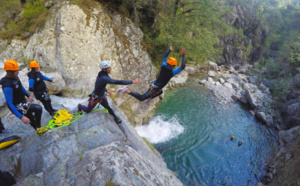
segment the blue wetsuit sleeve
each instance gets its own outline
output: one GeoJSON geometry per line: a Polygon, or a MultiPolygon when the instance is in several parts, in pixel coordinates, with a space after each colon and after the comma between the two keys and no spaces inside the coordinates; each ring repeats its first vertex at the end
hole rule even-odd
{"type": "Polygon", "coordinates": [[[164,56],[162,65],[160,66],[164,66],[167,65],[167,59],[171,51],[169,49],[164,56]]]}
{"type": "Polygon", "coordinates": [[[174,76],[180,72],[182,71],[181,67],[178,68],[174,70],[173,71],[173,76],[174,76]]]}
{"type": "Polygon", "coordinates": [[[17,109],[13,104],[13,92],[12,88],[8,87],[4,88],[3,90],[5,97],[7,103],[11,110],[12,110],[13,114],[15,114],[20,120],[23,116],[17,109]]]}
{"type": "Polygon", "coordinates": [[[182,56],[182,60],[181,67],[177,68],[178,69],[173,70],[173,76],[174,76],[180,72],[185,69],[185,60],[184,56],[182,56]]]}
{"type": "Polygon", "coordinates": [[[42,74],[41,74],[43,78],[43,80],[49,81],[52,82],[53,80],[47,77],[42,74]]]}
{"type": "Polygon", "coordinates": [[[116,80],[109,77],[105,77],[105,80],[107,84],[115,84],[124,85],[131,84],[134,83],[130,80],[116,80]]]}
{"type": "Polygon", "coordinates": [[[30,96],[24,87],[22,85],[22,89],[26,96],[29,97],[30,97],[30,96]]]}
{"type": "Polygon", "coordinates": [[[29,79],[29,90],[32,91],[33,91],[34,84],[34,82],[35,84],[34,79],[29,79]]]}

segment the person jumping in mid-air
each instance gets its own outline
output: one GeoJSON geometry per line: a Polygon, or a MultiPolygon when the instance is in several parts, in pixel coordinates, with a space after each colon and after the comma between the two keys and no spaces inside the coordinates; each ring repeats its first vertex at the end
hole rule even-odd
{"type": "Polygon", "coordinates": [[[177,60],[175,58],[171,57],[167,58],[172,50],[171,44],[168,50],[163,59],[163,62],[161,66],[159,76],[158,74],[157,80],[153,81],[151,86],[150,87],[147,92],[142,95],[141,95],[136,92],[130,90],[125,86],[121,88],[116,91],[118,93],[126,93],[134,97],[140,101],[146,101],[148,104],[150,100],[162,94],[163,92],[163,87],[169,82],[171,78],[183,70],[184,70],[185,66],[185,59],[186,51],[184,48],[181,50],[182,62],[180,67],[176,69],[174,69],[177,64],[177,60]]]}
{"type": "Polygon", "coordinates": [[[40,101],[41,101],[45,108],[49,113],[52,117],[57,111],[58,110],[53,109],[50,97],[48,93],[48,90],[44,81],[45,80],[54,83],[56,82],[45,76],[40,72],[39,71],[39,67],[40,67],[39,63],[35,61],[31,61],[30,64],[31,71],[27,74],[29,78],[29,91],[31,91],[33,92],[35,97],[40,101]]]}
{"type": "Polygon", "coordinates": [[[99,101],[101,105],[108,110],[108,111],[114,118],[117,123],[121,123],[122,121],[114,112],[109,105],[107,99],[104,94],[106,91],[110,96],[112,93],[106,89],[106,85],[109,84],[117,84],[122,85],[133,84],[137,84],[141,82],[141,79],[129,80],[117,80],[110,78],[108,74],[111,72],[111,63],[108,61],[103,61],[100,63],[100,67],[101,71],[98,74],[97,80],[96,81],[94,90],[90,97],[89,102],[87,107],[80,104],[78,106],[78,111],[80,114],[82,110],[87,113],[91,112],[99,101]]]}

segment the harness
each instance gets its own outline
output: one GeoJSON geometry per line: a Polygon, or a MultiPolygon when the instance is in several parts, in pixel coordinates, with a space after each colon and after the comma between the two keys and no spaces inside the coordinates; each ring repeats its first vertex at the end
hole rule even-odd
{"type": "Polygon", "coordinates": [[[41,96],[44,100],[48,100],[50,97],[48,93],[48,89],[46,89],[46,92],[45,90],[41,96]]]}
{"type": "Polygon", "coordinates": [[[100,97],[93,92],[90,96],[89,94],[90,97],[89,100],[88,100],[91,105],[92,106],[98,103],[101,104],[102,100],[105,96],[100,97]]]}
{"type": "Polygon", "coordinates": [[[154,84],[154,81],[153,80],[148,83],[150,83],[149,87],[149,91],[152,99],[153,96],[160,94],[158,93],[161,93],[161,90],[157,91],[154,90],[159,88],[158,87],[158,86],[154,84]]]}
{"type": "Polygon", "coordinates": [[[31,105],[31,102],[26,102],[28,101],[24,102],[23,102],[16,105],[17,110],[23,114],[23,115],[27,114],[27,112],[29,109],[31,105]]]}

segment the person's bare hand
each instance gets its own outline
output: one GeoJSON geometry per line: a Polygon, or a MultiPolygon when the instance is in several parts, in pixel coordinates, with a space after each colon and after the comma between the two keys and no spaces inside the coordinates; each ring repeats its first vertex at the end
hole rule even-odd
{"type": "Polygon", "coordinates": [[[54,79],[52,82],[53,83],[55,83],[54,79]]]}
{"type": "Polygon", "coordinates": [[[112,95],[112,92],[108,90],[106,92],[110,95],[112,95]]]}
{"type": "Polygon", "coordinates": [[[142,79],[138,78],[132,81],[134,85],[135,84],[138,84],[142,81],[140,80],[142,79]]]}
{"type": "Polygon", "coordinates": [[[181,56],[185,56],[186,54],[186,49],[184,47],[181,51],[181,56]]]}
{"type": "Polygon", "coordinates": [[[21,121],[25,124],[29,124],[30,122],[30,120],[25,116],[24,115],[21,119],[21,121]]]}
{"type": "Polygon", "coordinates": [[[169,47],[169,51],[172,51],[172,47],[170,43],[169,47]]]}
{"type": "Polygon", "coordinates": [[[34,100],[30,95],[28,98],[31,103],[35,101],[34,100]]]}

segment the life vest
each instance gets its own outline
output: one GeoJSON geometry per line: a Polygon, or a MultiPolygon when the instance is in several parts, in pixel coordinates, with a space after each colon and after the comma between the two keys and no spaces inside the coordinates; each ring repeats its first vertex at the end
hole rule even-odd
{"type": "Polygon", "coordinates": [[[170,80],[173,76],[173,71],[171,67],[172,66],[167,65],[166,66],[162,66],[159,74],[155,84],[159,89],[162,89],[170,80]]]}
{"type": "Polygon", "coordinates": [[[26,102],[25,96],[25,92],[24,94],[22,86],[20,79],[18,77],[17,79],[5,77],[0,80],[0,84],[2,85],[2,90],[4,90],[4,88],[8,87],[12,88],[13,92],[13,104],[16,105],[22,102],[26,102]]]}
{"type": "Polygon", "coordinates": [[[38,92],[45,91],[46,89],[46,85],[43,79],[43,77],[41,73],[39,72],[31,72],[33,71],[30,72],[26,75],[30,78],[28,79],[33,79],[34,81],[34,88],[33,86],[34,92],[38,92]]]}

